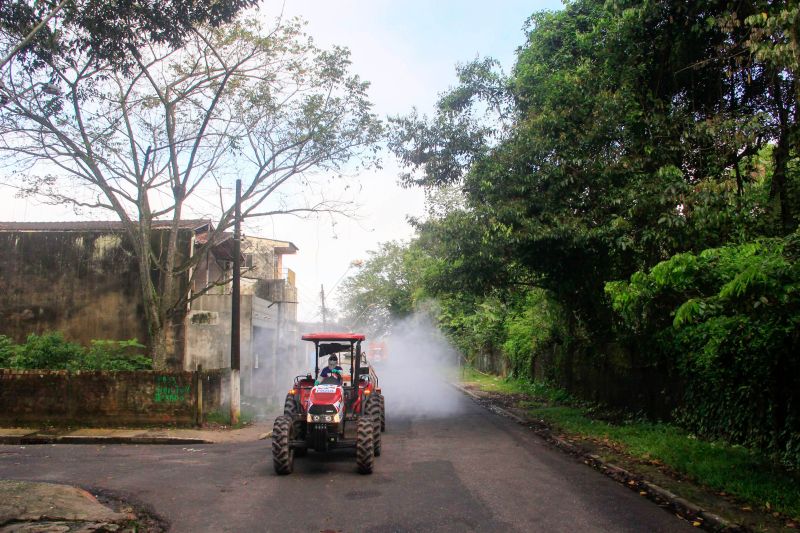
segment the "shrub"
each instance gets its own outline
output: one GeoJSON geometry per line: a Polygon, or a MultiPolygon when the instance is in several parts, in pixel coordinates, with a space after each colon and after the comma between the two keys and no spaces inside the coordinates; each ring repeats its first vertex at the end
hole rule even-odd
{"type": "Polygon", "coordinates": [[[13,349],[14,345],[13,341],[6,336],[0,334],[0,368],[6,368],[10,366],[10,361],[13,355],[13,349]]]}
{"type": "Polygon", "coordinates": [[[800,467],[800,323],[800,234],[796,233],[783,239],[767,239],[706,250],[698,254],[679,254],[646,272],[636,272],[629,282],[616,282],[606,286],[614,307],[633,340],[655,339],[656,355],[682,373],[685,384],[685,395],[676,415],[678,421],[693,432],[709,438],[721,438],[771,452],[788,464],[800,467]]]}
{"type": "Polygon", "coordinates": [[[7,336],[0,336],[0,368],[68,370],[72,371],[85,370],[128,371],[152,369],[152,359],[140,353],[145,347],[135,339],[121,341],[107,340],[92,340],[88,349],[78,344],[67,341],[60,332],[49,332],[41,335],[30,334],[24,344],[15,344],[7,336]]]}
{"type": "Polygon", "coordinates": [[[66,369],[69,363],[82,355],[84,348],[78,344],[66,341],[60,332],[51,332],[40,335],[32,334],[28,336],[26,342],[14,348],[14,354],[10,362],[11,368],[32,369],[54,369],[61,370],[66,369]]]}
{"type": "Polygon", "coordinates": [[[69,370],[91,370],[124,371],[147,370],[152,369],[152,359],[140,353],[146,347],[133,339],[124,341],[100,340],[92,340],[90,348],[79,358],[70,362],[68,366],[69,370]]]}

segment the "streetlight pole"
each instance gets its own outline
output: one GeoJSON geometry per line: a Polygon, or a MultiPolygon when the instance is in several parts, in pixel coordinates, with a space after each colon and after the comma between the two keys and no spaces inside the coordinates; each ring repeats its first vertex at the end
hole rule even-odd
{"type": "Polygon", "coordinates": [[[233,263],[232,282],[231,331],[231,388],[230,417],[232,426],[238,424],[240,417],[241,402],[240,359],[240,287],[241,263],[240,259],[241,253],[241,180],[237,178],[236,185],[235,210],[233,263]]]}

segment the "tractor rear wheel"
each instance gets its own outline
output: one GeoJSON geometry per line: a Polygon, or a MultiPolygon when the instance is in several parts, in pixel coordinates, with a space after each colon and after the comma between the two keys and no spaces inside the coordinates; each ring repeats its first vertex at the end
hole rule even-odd
{"type": "Polygon", "coordinates": [[[381,455],[381,450],[382,446],[381,439],[380,415],[381,411],[380,406],[380,399],[376,396],[370,396],[367,400],[364,411],[366,416],[372,419],[374,425],[373,430],[374,454],[376,457],[381,455]]]}
{"type": "Polygon", "coordinates": [[[273,464],[276,473],[280,475],[290,474],[293,470],[294,451],[290,446],[290,440],[292,436],[292,420],[290,416],[282,415],[277,417],[274,423],[272,437],[272,444],[273,464]]]}
{"type": "Polygon", "coordinates": [[[356,454],[357,466],[359,474],[372,474],[374,463],[374,447],[373,434],[374,422],[369,416],[361,416],[357,422],[357,433],[356,454]]]}
{"type": "Polygon", "coordinates": [[[379,394],[380,404],[380,428],[381,432],[385,432],[386,423],[385,410],[385,405],[384,396],[379,394]]]}

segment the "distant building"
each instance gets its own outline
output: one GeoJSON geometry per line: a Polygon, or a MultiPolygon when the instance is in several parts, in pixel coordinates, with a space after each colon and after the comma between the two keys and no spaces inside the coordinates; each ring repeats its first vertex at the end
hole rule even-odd
{"type": "MultiPolygon", "coordinates": [[[[45,223],[0,222],[0,333],[21,341],[30,333],[61,330],[68,339],[87,344],[93,339],[148,339],[136,264],[131,245],[120,222],[81,221],[45,223]]],[[[297,334],[297,292],[294,272],[283,268],[282,256],[296,253],[299,249],[289,242],[247,236],[243,240],[241,248],[243,257],[241,319],[241,362],[242,392],[249,397],[273,395],[278,384],[281,391],[286,387],[282,382],[302,365],[293,341],[297,334]]],[[[168,333],[168,366],[173,369],[230,368],[231,277],[233,262],[233,235],[223,233],[191,272],[185,273],[176,284],[176,290],[188,292],[190,300],[173,330],[168,333]]],[[[208,220],[186,220],[179,223],[179,253],[188,258],[207,242],[213,226],[208,220]]],[[[153,240],[164,238],[167,223],[155,223],[153,240]]]]}

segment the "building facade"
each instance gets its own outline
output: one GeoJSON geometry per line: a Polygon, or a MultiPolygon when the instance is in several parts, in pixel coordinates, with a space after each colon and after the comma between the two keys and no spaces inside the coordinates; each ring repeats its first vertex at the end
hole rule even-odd
{"type": "MultiPolygon", "coordinates": [[[[68,340],[87,344],[93,339],[121,340],[134,338],[146,343],[147,333],[135,255],[120,222],[87,222],[26,223],[0,222],[0,333],[20,342],[31,333],[61,331],[68,340]]],[[[297,294],[294,273],[283,268],[282,256],[299,251],[291,242],[245,237],[242,244],[241,357],[242,392],[247,396],[266,397],[285,392],[282,380],[299,368],[297,352],[290,340],[297,336],[297,294]]],[[[174,290],[188,294],[187,303],[168,335],[168,367],[175,370],[230,368],[230,349],[233,243],[231,234],[222,234],[211,247],[206,245],[214,227],[206,220],[181,220],[178,236],[179,254],[185,258],[204,250],[195,267],[180,276],[174,290]]],[[[157,242],[166,236],[166,226],[155,223],[151,237],[157,242]]]]}

